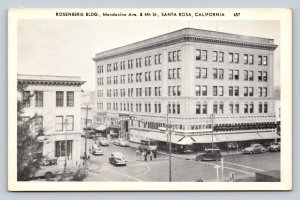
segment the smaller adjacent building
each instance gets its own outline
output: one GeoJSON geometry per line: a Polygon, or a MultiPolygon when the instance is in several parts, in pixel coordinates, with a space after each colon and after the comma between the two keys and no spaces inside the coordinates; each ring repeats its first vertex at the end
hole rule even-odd
{"type": "Polygon", "coordinates": [[[41,145],[41,152],[43,156],[49,159],[57,159],[57,165],[64,165],[66,156],[68,167],[75,166],[80,164],[81,136],[80,116],[81,94],[81,85],[84,84],[80,77],[68,76],[31,75],[18,74],[18,84],[23,84],[27,85],[26,90],[23,94],[18,94],[20,98],[24,98],[29,95],[32,95],[29,102],[26,104],[20,120],[24,122],[37,115],[35,122],[31,126],[31,130],[33,134],[40,134],[39,138],[41,145]],[[39,132],[42,128],[42,134],[39,132]]]}

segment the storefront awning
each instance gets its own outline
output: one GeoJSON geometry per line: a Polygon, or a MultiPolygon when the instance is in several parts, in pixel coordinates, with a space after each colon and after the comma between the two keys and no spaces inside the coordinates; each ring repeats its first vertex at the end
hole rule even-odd
{"type": "Polygon", "coordinates": [[[221,140],[222,142],[226,142],[243,141],[256,140],[265,139],[257,133],[255,132],[252,133],[245,133],[229,134],[231,133],[227,134],[220,134],[215,136],[219,138],[219,140],[221,140]]]}
{"type": "Polygon", "coordinates": [[[262,139],[278,139],[281,137],[275,132],[258,132],[258,134],[262,137],[264,138],[262,139]]]}
{"type": "Polygon", "coordinates": [[[95,130],[99,131],[103,131],[108,127],[103,124],[100,125],[94,128],[95,130]]]}
{"type": "Polygon", "coordinates": [[[192,138],[196,141],[193,143],[199,143],[203,144],[208,143],[212,143],[212,141],[215,143],[219,142],[223,142],[221,140],[214,135],[213,136],[209,134],[205,135],[193,136],[190,137],[192,138]]]}
{"type": "Polygon", "coordinates": [[[191,145],[196,141],[190,137],[185,137],[181,139],[177,142],[177,144],[182,145],[191,145]]]}

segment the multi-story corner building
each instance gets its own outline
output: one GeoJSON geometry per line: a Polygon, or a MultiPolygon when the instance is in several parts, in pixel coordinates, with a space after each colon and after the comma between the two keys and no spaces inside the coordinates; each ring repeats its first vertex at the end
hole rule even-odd
{"type": "Polygon", "coordinates": [[[166,142],[167,137],[165,133],[166,123],[171,124],[173,133],[172,144],[192,144],[202,146],[212,143],[226,144],[230,142],[235,143],[240,143],[244,141],[267,140],[278,138],[276,131],[273,96],[274,52],[277,46],[272,39],[261,38],[195,29],[186,28],[180,30],[96,54],[93,59],[96,65],[95,74],[96,74],[97,112],[109,122],[122,121],[122,130],[129,133],[130,141],[138,142],[146,138],[166,142]]]}
{"type": "Polygon", "coordinates": [[[42,155],[49,159],[57,159],[57,165],[64,165],[66,152],[67,154],[67,161],[68,167],[79,165],[80,161],[81,137],[80,108],[81,102],[81,86],[84,82],[79,77],[63,76],[33,75],[24,75],[18,74],[18,84],[23,84],[27,85],[25,93],[20,95],[20,99],[29,95],[33,95],[30,99],[29,103],[24,106],[22,117],[22,121],[28,120],[36,115],[37,117],[31,126],[31,130],[33,134],[39,134],[38,131],[43,130],[42,135],[38,137],[38,138],[42,145],[42,155]],[[65,141],[67,141],[67,145],[65,145],[65,141]]]}

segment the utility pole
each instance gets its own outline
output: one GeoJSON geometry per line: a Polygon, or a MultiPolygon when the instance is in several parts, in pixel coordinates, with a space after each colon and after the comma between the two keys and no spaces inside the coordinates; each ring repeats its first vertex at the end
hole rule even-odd
{"type": "Polygon", "coordinates": [[[214,142],[213,138],[214,124],[214,114],[209,115],[211,116],[212,122],[212,130],[211,134],[212,140],[212,148],[214,148],[214,142]]]}
{"type": "Polygon", "coordinates": [[[67,142],[67,128],[68,122],[66,118],[65,121],[65,159],[64,172],[68,171],[67,170],[67,155],[68,157],[67,153],[68,155],[67,142]]]}
{"type": "Polygon", "coordinates": [[[171,141],[171,131],[169,130],[170,126],[168,116],[169,110],[167,110],[167,141],[169,141],[169,146],[168,144],[169,152],[169,182],[172,182],[172,175],[171,171],[172,173],[171,169],[172,171],[171,165],[172,167],[171,162],[172,147],[171,144],[172,144],[171,141]]]}
{"type": "Polygon", "coordinates": [[[88,132],[87,127],[88,122],[87,124],[88,120],[88,104],[86,107],[86,123],[85,138],[85,160],[87,160],[87,130],[88,132]]]}

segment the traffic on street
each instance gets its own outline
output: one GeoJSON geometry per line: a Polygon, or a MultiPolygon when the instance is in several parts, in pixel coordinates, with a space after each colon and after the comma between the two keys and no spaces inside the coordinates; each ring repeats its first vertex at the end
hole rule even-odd
{"type": "MultiPolygon", "coordinates": [[[[222,152],[222,159],[208,160],[202,160],[196,159],[197,154],[172,154],[171,165],[171,171],[172,181],[184,181],[189,182],[202,181],[206,182],[227,181],[235,181],[242,180],[246,181],[250,178],[254,177],[256,172],[263,172],[271,170],[280,170],[280,152],[268,152],[253,154],[244,154],[241,152],[233,152],[227,153],[222,152]]],[[[108,145],[106,144],[102,146],[97,143],[103,153],[104,154],[90,154],[90,159],[89,160],[91,164],[89,169],[88,176],[84,181],[163,181],[161,182],[169,181],[169,156],[167,152],[162,151],[158,151],[155,159],[150,160],[150,155],[147,156],[147,161],[142,157],[136,153],[139,144],[132,143],[128,143],[128,145],[119,145],[121,144],[110,140],[108,145]],[[115,164],[111,157],[117,155],[121,154],[122,164],[115,164]]],[[[96,143],[94,139],[87,139],[87,146],[91,153],[96,143]]],[[[82,150],[84,153],[85,145],[84,138],[82,138],[82,150]]]]}

